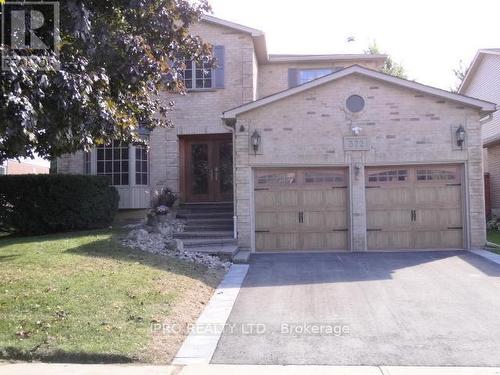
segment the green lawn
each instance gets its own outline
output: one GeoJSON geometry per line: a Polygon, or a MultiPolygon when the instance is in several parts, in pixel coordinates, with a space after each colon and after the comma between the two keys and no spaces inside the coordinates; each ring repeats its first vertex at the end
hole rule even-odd
{"type": "MultiPolygon", "coordinates": [[[[487,232],[487,240],[500,246],[500,232],[496,231],[491,231],[487,232]]],[[[500,248],[493,248],[493,247],[489,249],[489,250],[500,254],[500,248]]]]}
{"type": "Polygon", "coordinates": [[[33,359],[52,361],[98,362],[123,362],[138,361],[156,363],[164,363],[173,356],[182,340],[182,336],[152,334],[151,324],[165,322],[187,322],[194,321],[223,275],[219,272],[211,271],[202,266],[144,253],[123,247],[118,242],[119,232],[105,231],[76,232],[69,234],[17,238],[7,237],[0,238],[0,358],[33,359]]]}

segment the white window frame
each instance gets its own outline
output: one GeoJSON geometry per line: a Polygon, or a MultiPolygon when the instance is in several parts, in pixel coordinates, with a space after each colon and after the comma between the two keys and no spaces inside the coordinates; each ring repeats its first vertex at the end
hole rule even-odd
{"type": "Polygon", "coordinates": [[[134,168],[135,166],[134,175],[134,181],[135,185],[140,186],[147,186],[149,185],[150,175],[149,177],[150,170],[149,161],[150,157],[148,148],[144,146],[132,146],[130,147],[134,149],[134,168]],[[143,149],[147,150],[146,151],[146,158],[145,160],[141,158],[137,160],[137,152],[143,149]],[[145,162],[146,167],[146,171],[144,172],[142,168],[142,166],[140,171],[137,170],[137,163],[140,162],[141,164],[145,162]],[[142,183],[142,178],[141,176],[141,181],[139,184],[137,180],[138,174],[142,176],[146,175],[146,183],[144,184],[142,183]]]}
{"type": "Polygon", "coordinates": [[[131,168],[130,166],[131,162],[130,154],[130,145],[127,145],[127,159],[122,159],[123,151],[126,147],[121,144],[124,142],[120,142],[118,148],[112,142],[111,151],[112,158],[109,160],[106,157],[106,152],[109,146],[99,146],[103,148],[104,157],[103,161],[98,159],[98,150],[96,147],[96,175],[101,175],[106,176],[111,175],[111,179],[110,184],[114,186],[129,186],[131,183],[131,176],[130,172],[131,168]],[[115,172],[115,163],[118,162],[121,164],[126,161],[128,166],[126,171],[123,170],[121,165],[118,173],[115,172]],[[99,173],[97,166],[99,162],[103,162],[103,171],[99,173]],[[120,157],[119,159],[115,159],[114,154],[116,148],[119,149],[120,157]],[[116,173],[120,175],[120,183],[115,185],[115,177],[116,173]],[[109,161],[111,163],[111,173],[107,172],[106,165],[109,161]],[[124,178],[125,172],[127,175],[127,183],[122,183],[124,178]]]}
{"type": "Polygon", "coordinates": [[[332,73],[336,70],[333,68],[309,68],[307,69],[297,69],[297,85],[301,85],[303,84],[322,77],[332,73]],[[305,73],[316,73],[314,77],[314,78],[307,79],[303,80],[301,79],[301,75],[305,73]],[[323,72],[324,73],[319,73],[319,72],[323,72]]]}
{"type": "Polygon", "coordinates": [[[196,74],[197,70],[197,66],[200,64],[193,60],[185,62],[186,66],[190,66],[191,76],[190,82],[192,83],[190,88],[186,83],[185,72],[187,69],[184,70],[183,77],[183,81],[185,86],[188,91],[197,90],[211,90],[215,88],[215,73],[214,75],[215,70],[212,68],[206,69],[205,66],[209,64],[202,61],[202,71],[206,70],[210,70],[210,86],[205,86],[205,81],[208,80],[208,77],[201,78],[203,83],[202,87],[198,87],[196,83],[198,79],[197,80],[196,74]]]}
{"type": "MultiPolygon", "coordinates": [[[[144,187],[150,185],[151,172],[150,165],[150,150],[148,150],[147,163],[147,185],[136,184],[136,146],[129,145],[128,150],[128,155],[129,167],[128,172],[129,176],[128,185],[111,185],[120,188],[125,188],[137,186],[144,187]]],[[[101,173],[97,174],[97,148],[94,148],[90,153],[90,175],[104,175],[101,173]]],[[[85,155],[84,157],[84,169],[85,167],[85,155]]]]}

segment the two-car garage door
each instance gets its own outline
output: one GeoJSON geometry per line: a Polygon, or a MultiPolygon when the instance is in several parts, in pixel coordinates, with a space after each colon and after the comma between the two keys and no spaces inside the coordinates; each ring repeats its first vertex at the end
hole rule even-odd
{"type": "Polygon", "coordinates": [[[414,167],[370,168],[366,170],[367,241],[368,250],[419,249],[463,248],[461,166],[412,166],[414,167]]]}
{"type": "MultiPolygon", "coordinates": [[[[365,168],[366,198],[367,250],[438,249],[459,249],[464,248],[462,208],[462,167],[458,165],[425,165],[421,166],[375,167],[365,168]]],[[[348,208],[349,196],[347,168],[287,168],[283,169],[261,169],[255,171],[255,247],[257,251],[347,250],[349,246],[348,235],[348,208]]]]}

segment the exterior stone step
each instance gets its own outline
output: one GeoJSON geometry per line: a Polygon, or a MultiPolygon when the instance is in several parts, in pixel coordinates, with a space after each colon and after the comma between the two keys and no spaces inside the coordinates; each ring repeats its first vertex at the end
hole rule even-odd
{"type": "Polygon", "coordinates": [[[240,264],[244,264],[248,263],[251,254],[250,250],[240,250],[235,254],[233,255],[232,259],[233,263],[240,264]]]}
{"type": "Polygon", "coordinates": [[[232,203],[227,203],[199,204],[195,204],[191,203],[189,204],[185,204],[178,207],[178,212],[182,214],[187,213],[208,213],[221,212],[234,213],[234,207],[232,203]]]}
{"type": "Polygon", "coordinates": [[[233,203],[232,201],[230,202],[216,202],[210,203],[212,202],[189,203],[185,203],[180,205],[179,208],[202,208],[223,207],[233,207],[233,203]]]}
{"type": "Polygon", "coordinates": [[[182,242],[185,249],[190,250],[193,248],[221,246],[228,245],[236,245],[237,241],[232,238],[211,238],[189,239],[181,239],[182,242]]]}
{"type": "Polygon", "coordinates": [[[231,244],[225,244],[217,246],[217,245],[195,247],[185,248],[192,252],[204,253],[205,254],[215,255],[227,257],[233,260],[235,255],[238,251],[237,245],[231,244]]]}
{"type": "Polygon", "coordinates": [[[184,232],[192,232],[203,231],[207,232],[212,231],[233,231],[233,226],[231,221],[231,223],[223,224],[194,224],[190,221],[184,228],[184,232]]]}
{"type": "Polygon", "coordinates": [[[188,223],[188,225],[228,225],[233,226],[233,218],[231,215],[231,218],[222,217],[216,218],[218,217],[212,218],[191,218],[188,223]]]}
{"type": "Polygon", "coordinates": [[[210,212],[188,213],[177,213],[177,218],[181,218],[189,220],[194,219],[201,219],[220,218],[231,219],[232,221],[233,214],[232,210],[231,212],[210,212]]]}
{"type": "Polygon", "coordinates": [[[189,232],[183,232],[177,233],[175,234],[175,238],[185,239],[186,238],[228,238],[232,239],[233,237],[233,232],[234,231],[231,230],[227,231],[211,231],[189,232]]]}

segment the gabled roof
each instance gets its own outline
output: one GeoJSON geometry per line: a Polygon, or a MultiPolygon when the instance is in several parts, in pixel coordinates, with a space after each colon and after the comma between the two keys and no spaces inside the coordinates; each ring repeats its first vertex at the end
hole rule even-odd
{"type": "Polygon", "coordinates": [[[485,55],[500,55],[500,48],[488,48],[486,49],[482,49],[478,50],[465,76],[460,85],[458,92],[462,94],[464,93],[470,83],[471,80],[477,70],[483,59],[485,55]]]}
{"type": "Polygon", "coordinates": [[[289,62],[302,63],[318,62],[327,61],[365,61],[372,60],[384,62],[387,58],[387,55],[383,54],[334,54],[312,55],[290,54],[270,54],[268,63],[291,63],[289,62]]]}
{"type": "Polygon", "coordinates": [[[483,115],[496,111],[496,104],[463,95],[449,92],[444,90],[421,84],[416,82],[403,79],[356,65],[351,66],[306,83],[248,103],[223,112],[222,119],[233,119],[238,115],[280,100],[313,88],[336,80],[347,76],[356,74],[385,82],[390,84],[409,89],[422,93],[452,101],[475,108],[479,109],[483,115]]]}
{"type": "Polygon", "coordinates": [[[266,44],[265,35],[262,31],[225,20],[209,15],[204,15],[202,18],[203,21],[245,33],[249,34],[253,39],[254,46],[256,55],[259,62],[263,63],[268,61],[267,45],[266,44]]]}
{"type": "Polygon", "coordinates": [[[320,55],[302,54],[298,55],[280,54],[268,54],[265,34],[263,31],[225,20],[209,15],[203,15],[202,21],[251,35],[253,42],[258,62],[262,64],[279,63],[307,63],[311,62],[352,61],[350,62],[371,60],[384,62],[388,55],[378,54],[324,54],[320,55]]]}

